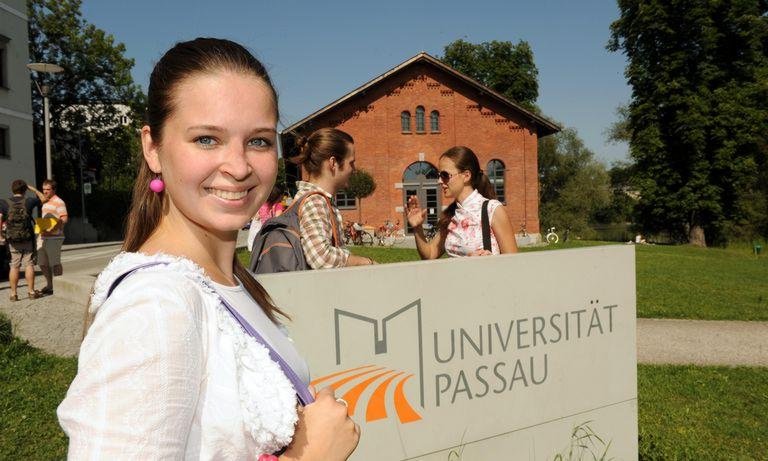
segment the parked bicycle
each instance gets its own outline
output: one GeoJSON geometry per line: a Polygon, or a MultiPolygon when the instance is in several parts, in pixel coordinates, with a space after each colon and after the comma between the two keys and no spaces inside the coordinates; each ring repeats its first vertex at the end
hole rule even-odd
{"type": "Polygon", "coordinates": [[[345,245],[356,245],[360,246],[367,245],[372,246],[374,241],[372,235],[364,230],[362,225],[356,222],[348,222],[344,228],[344,233],[343,237],[345,245]]]}
{"type": "Polygon", "coordinates": [[[546,243],[549,244],[557,244],[559,241],[559,237],[555,232],[555,227],[553,226],[548,229],[545,238],[546,243]]]}
{"type": "Polygon", "coordinates": [[[437,233],[438,227],[429,223],[425,222],[422,226],[422,227],[424,231],[425,238],[429,241],[433,238],[434,238],[437,233]]]}
{"type": "Polygon", "coordinates": [[[395,244],[402,244],[405,240],[405,233],[403,229],[401,229],[399,220],[393,224],[389,219],[383,225],[378,228],[375,234],[375,241],[381,246],[391,247],[395,244]]]}

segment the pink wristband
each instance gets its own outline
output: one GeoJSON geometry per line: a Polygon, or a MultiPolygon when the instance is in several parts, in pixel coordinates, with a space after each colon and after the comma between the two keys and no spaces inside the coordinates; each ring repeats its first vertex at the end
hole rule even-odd
{"type": "Polygon", "coordinates": [[[257,461],[279,461],[278,457],[272,454],[264,454],[260,455],[257,461]]]}

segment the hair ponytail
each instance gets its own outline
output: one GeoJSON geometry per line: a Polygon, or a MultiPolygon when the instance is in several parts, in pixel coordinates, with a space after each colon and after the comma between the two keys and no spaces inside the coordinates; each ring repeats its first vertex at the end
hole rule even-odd
{"type": "Polygon", "coordinates": [[[481,170],[477,178],[473,177],[473,187],[483,196],[488,199],[497,199],[497,195],[495,189],[491,183],[489,177],[481,170]]]}
{"type": "Polygon", "coordinates": [[[309,175],[316,175],[320,174],[323,162],[334,156],[340,164],[349,155],[350,147],[354,142],[353,138],[347,133],[341,130],[334,128],[322,128],[315,131],[308,136],[301,136],[296,139],[296,146],[299,151],[298,155],[293,157],[288,161],[303,166],[309,175]]]}

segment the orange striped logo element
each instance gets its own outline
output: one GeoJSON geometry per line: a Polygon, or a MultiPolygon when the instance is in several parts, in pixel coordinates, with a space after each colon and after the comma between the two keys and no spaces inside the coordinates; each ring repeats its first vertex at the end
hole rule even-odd
{"type": "Polygon", "coordinates": [[[372,365],[365,365],[320,377],[310,382],[314,386],[321,384],[332,387],[335,391],[341,388],[348,388],[341,397],[347,402],[349,415],[353,416],[357,410],[362,394],[370,387],[378,382],[367,402],[365,413],[365,421],[369,422],[388,418],[386,401],[387,391],[394,382],[393,405],[399,421],[403,423],[410,423],[422,419],[407,399],[404,388],[406,382],[415,375],[411,374],[403,376],[405,372],[372,365]]]}

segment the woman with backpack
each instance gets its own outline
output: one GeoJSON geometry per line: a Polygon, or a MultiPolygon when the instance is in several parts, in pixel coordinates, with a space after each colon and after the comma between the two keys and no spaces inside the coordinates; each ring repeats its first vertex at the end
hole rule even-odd
{"type": "Polygon", "coordinates": [[[69,459],[246,459],[263,461],[346,460],[359,442],[359,428],[348,416],[345,401],[336,399],[330,386],[312,395],[308,387],[308,368],[279,323],[284,314],[274,305],[262,286],[241,266],[235,253],[238,231],[267,199],[277,175],[277,96],[263,65],[246,48],[227,40],[200,38],[177,44],[158,61],[150,78],[147,100],[147,123],[141,130],[143,157],[134,190],[123,249],[97,277],[88,311],[92,319],[80,350],[77,374],[58,410],[59,423],[69,438],[69,459]]]}
{"type": "Polygon", "coordinates": [[[471,149],[461,146],[456,146],[443,153],[439,160],[439,179],[445,199],[454,201],[444,210],[439,222],[436,236],[430,240],[426,239],[422,226],[425,220],[427,209],[421,209],[417,198],[413,196],[408,199],[408,221],[414,232],[418,252],[422,259],[436,259],[446,253],[450,256],[478,256],[518,252],[515,236],[507,215],[501,203],[496,198],[495,192],[488,178],[481,170],[477,157],[471,149]],[[483,230],[483,208],[487,210],[488,241],[484,243],[483,230]]]}
{"type": "Polygon", "coordinates": [[[294,163],[301,165],[306,173],[307,181],[297,181],[298,190],[294,198],[299,207],[301,244],[307,264],[313,269],[366,265],[375,264],[372,259],[351,254],[344,246],[341,236],[342,217],[334,202],[334,197],[339,190],[348,187],[350,177],[355,169],[355,154],[353,138],[345,132],[334,128],[322,128],[305,137],[298,138],[296,144],[300,155],[289,159],[294,163]]]}

